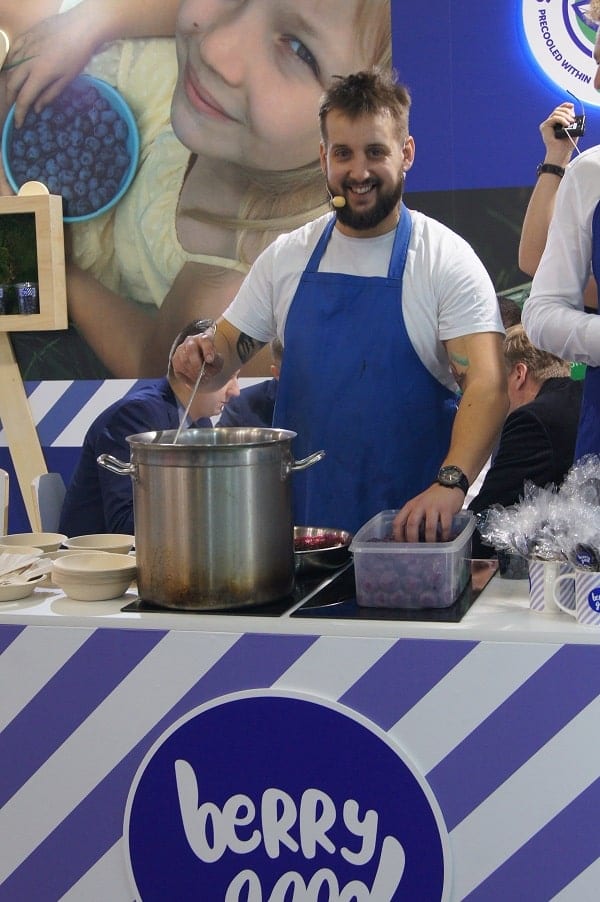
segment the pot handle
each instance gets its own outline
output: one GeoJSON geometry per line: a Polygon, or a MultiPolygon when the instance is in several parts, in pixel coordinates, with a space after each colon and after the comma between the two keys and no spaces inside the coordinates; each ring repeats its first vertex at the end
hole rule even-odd
{"type": "Polygon", "coordinates": [[[326,453],[324,449],[316,452],[303,459],[296,461],[290,465],[290,472],[301,471],[311,466],[322,459],[326,453]]]}
{"type": "Polygon", "coordinates": [[[129,476],[136,477],[136,468],[133,464],[124,462],[107,453],[103,453],[97,457],[97,463],[104,468],[117,475],[129,476]]]}

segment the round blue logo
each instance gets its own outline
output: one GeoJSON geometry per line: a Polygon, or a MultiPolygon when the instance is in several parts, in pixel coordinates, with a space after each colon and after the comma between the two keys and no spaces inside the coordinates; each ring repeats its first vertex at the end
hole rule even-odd
{"type": "Polygon", "coordinates": [[[600,613],[600,586],[596,586],[589,592],[588,597],[588,604],[592,611],[596,613],[600,613]]]}
{"type": "MultiPolygon", "coordinates": [[[[521,0],[523,30],[526,43],[537,65],[555,86],[570,93],[584,105],[600,106],[600,96],[594,88],[594,78],[596,67],[593,56],[597,27],[586,16],[588,0],[521,0]]],[[[576,113],[584,110],[576,104],[576,113]]]]}
{"type": "Polygon", "coordinates": [[[448,838],[439,807],[427,783],[379,728],[343,706],[297,695],[256,692],[233,694],[195,710],[170,728],[151,749],[138,771],[127,801],[125,829],[131,876],[141,902],[176,902],[193,899],[231,902],[375,902],[444,900],[449,896],[448,838]]]}

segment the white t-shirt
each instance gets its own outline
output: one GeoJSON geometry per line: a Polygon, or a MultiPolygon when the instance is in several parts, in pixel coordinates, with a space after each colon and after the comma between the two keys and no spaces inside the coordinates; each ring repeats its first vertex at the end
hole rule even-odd
{"type": "Polygon", "coordinates": [[[592,239],[592,218],[600,197],[600,146],[595,146],[586,151],[570,163],[559,187],[545,250],[534,278],[530,295],[524,306],[522,320],[528,335],[533,344],[570,361],[580,361],[596,366],[600,365],[600,316],[589,315],[584,312],[583,292],[591,273],[592,239]]]}
{"type": "MultiPolygon", "coordinates": [[[[473,333],[504,332],[494,287],[483,265],[467,242],[442,224],[418,212],[411,211],[412,229],[403,279],[402,302],[407,331],[414,348],[426,368],[444,385],[454,392],[457,388],[442,341],[473,333]]],[[[276,336],[283,342],[286,317],[302,274],[331,214],[327,214],[289,234],[280,236],[259,256],[224,316],[236,328],[260,341],[268,342],[276,336]]],[[[370,277],[387,275],[395,231],[376,238],[349,238],[334,228],[319,270],[370,277]]]]}

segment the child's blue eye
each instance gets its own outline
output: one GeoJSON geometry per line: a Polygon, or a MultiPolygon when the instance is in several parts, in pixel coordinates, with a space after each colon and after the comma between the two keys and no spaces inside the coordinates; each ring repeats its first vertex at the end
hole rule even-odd
{"type": "Polygon", "coordinates": [[[285,36],[285,39],[293,53],[306,64],[310,67],[316,77],[319,77],[320,71],[318,63],[312,54],[304,44],[298,39],[292,36],[285,36]]]}

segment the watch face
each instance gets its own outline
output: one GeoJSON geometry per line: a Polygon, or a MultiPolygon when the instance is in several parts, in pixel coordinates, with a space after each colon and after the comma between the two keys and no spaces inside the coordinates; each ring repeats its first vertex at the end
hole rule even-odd
{"type": "Polygon", "coordinates": [[[445,466],[440,469],[438,476],[438,481],[444,485],[453,486],[458,484],[463,476],[462,472],[458,467],[452,466],[445,466]]]}

